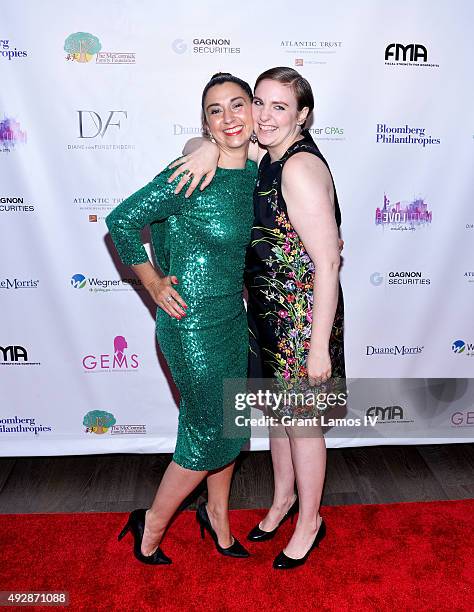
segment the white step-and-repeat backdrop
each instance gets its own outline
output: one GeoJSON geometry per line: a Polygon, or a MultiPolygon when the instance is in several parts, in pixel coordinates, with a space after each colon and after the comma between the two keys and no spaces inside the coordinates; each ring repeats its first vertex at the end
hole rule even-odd
{"type": "MultiPolygon", "coordinates": [[[[474,276],[473,136],[474,132],[472,3],[467,0],[382,3],[377,0],[296,3],[287,1],[223,3],[215,0],[166,2],[121,0],[73,4],[59,0],[1,2],[0,41],[0,383],[0,455],[30,455],[173,451],[177,418],[177,393],[170,383],[154,337],[153,308],[130,271],[119,264],[103,219],[113,207],[156,175],[167,162],[178,155],[187,139],[200,133],[200,97],[203,86],[215,71],[229,71],[253,83],[261,70],[280,65],[295,66],[312,84],[317,102],[311,132],[333,169],[343,214],[344,262],[342,277],[346,307],[346,355],[348,376],[357,380],[348,413],[380,416],[371,436],[356,427],[332,427],[327,436],[328,446],[355,446],[368,444],[465,441],[474,439],[474,390],[470,379],[474,364],[473,292],[474,276]]],[[[267,440],[256,437],[251,447],[266,448],[267,440]]]]}

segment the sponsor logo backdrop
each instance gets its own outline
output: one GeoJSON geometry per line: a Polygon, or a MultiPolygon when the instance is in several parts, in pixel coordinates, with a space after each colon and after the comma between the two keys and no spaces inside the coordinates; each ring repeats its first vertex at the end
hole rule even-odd
{"type": "MultiPolygon", "coordinates": [[[[327,436],[328,447],[472,439],[473,389],[469,379],[474,369],[472,200],[473,136],[471,2],[457,0],[450,4],[416,0],[408,6],[369,0],[342,0],[333,6],[318,0],[298,8],[284,0],[271,3],[242,0],[239,9],[213,0],[133,3],[125,1],[76,8],[59,0],[21,0],[3,5],[0,29],[0,300],[0,455],[173,451],[177,419],[177,395],[154,337],[154,309],[132,272],[117,261],[103,220],[120,201],[152,179],[169,161],[179,156],[185,140],[200,133],[200,97],[203,86],[215,71],[231,71],[252,83],[261,71],[275,65],[295,66],[313,85],[317,105],[310,130],[332,167],[343,213],[344,262],[342,278],[346,307],[346,355],[349,378],[380,380],[376,387],[356,386],[348,411],[382,416],[371,440],[357,433],[327,436]],[[394,439],[392,422],[408,427],[394,439]]],[[[252,448],[266,448],[267,439],[253,439],[252,448]]]]}

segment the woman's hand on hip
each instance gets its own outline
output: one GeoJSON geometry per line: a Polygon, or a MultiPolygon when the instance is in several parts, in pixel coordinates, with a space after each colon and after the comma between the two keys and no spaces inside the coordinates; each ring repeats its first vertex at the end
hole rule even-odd
{"type": "Polygon", "coordinates": [[[172,285],[178,285],[178,280],[176,276],[167,276],[162,278],[157,277],[145,286],[155,303],[171,317],[180,319],[186,315],[186,311],[187,305],[172,285]]]}
{"type": "Polygon", "coordinates": [[[327,381],[331,377],[332,371],[331,361],[329,354],[329,350],[310,350],[308,356],[307,365],[308,381],[311,386],[319,385],[327,381]]]}

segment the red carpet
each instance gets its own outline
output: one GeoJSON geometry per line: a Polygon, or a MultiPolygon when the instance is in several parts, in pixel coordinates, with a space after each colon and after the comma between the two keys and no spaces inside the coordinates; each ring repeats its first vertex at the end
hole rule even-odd
{"type": "MultiPolygon", "coordinates": [[[[172,566],[150,567],[141,564],[132,557],[132,539],[129,534],[120,544],[116,538],[128,515],[120,513],[0,515],[0,590],[67,590],[70,594],[69,610],[164,610],[168,612],[199,609],[224,611],[312,609],[346,611],[398,610],[403,611],[474,610],[473,586],[474,574],[472,539],[474,500],[323,507],[321,513],[327,522],[328,534],[303,567],[289,572],[277,572],[271,568],[271,561],[288,539],[292,527],[286,523],[272,542],[248,545],[252,558],[235,560],[222,557],[214,549],[209,535],[202,543],[193,512],[182,513],[171,527],[162,548],[173,560],[172,566]]],[[[247,531],[264,515],[264,511],[232,511],[231,520],[234,534],[244,543],[247,531]]],[[[35,611],[56,609],[36,606],[35,611]]]]}

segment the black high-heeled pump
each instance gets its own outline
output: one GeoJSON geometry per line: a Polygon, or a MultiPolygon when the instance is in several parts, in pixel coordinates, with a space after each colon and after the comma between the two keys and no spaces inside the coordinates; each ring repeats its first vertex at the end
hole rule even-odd
{"type": "Polygon", "coordinates": [[[223,555],[238,558],[245,558],[250,556],[249,552],[243,547],[235,537],[233,537],[234,542],[230,547],[224,548],[219,545],[217,534],[211,524],[207,511],[206,505],[205,501],[198,506],[196,513],[196,519],[200,526],[201,538],[204,539],[205,535],[205,530],[207,530],[211,536],[215,544],[217,551],[223,555]]]}
{"type": "Polygon", "coordinates": [[[135,557],[142,563],[153,565],[166,564],[171,564],[172,560],[164,554],[160,548],[150,555],[144,555],[141,551],[141,546],[145,525],[145,509],[138,509],[131,512],[126,524],[118,536],[119,542],[130,530],[134,538],[134,547],[133,549],[135,557]]]}
{"type": "Polygon", "coordinates": [[[296,559],[288,557],[282,550],[273,561],[273,569],[292,569],[302,565],[306,562],[312,550],[317,547],[326,534],[326,524],[322,518],[319,529],[311,546],[307,552],[302,558],[296,559]]]}
{"type": "Polygon", "coordinates": [[[298,498],[297,496],[294,502],[275,528],[271,531],[266,531],[262,530],[258,524],[250,531],[247,537],[248,541],[258,542],[265,541],[269,540],[273,538],[277,532],[280,526],[290,517],[292,524],[295,515],[298,511],[298,498]]]}

